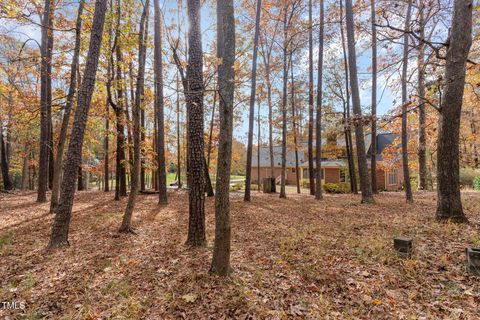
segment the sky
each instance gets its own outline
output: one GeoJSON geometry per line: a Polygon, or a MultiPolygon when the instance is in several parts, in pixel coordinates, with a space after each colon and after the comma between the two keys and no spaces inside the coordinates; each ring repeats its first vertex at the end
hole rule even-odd
{"type": "MultiPolygon", "coordinates": [[[[361,83],[360,93],[361,103],[365,113],[370,112],[371,94],[371,86],[370,82],[371,76],[369,69],[371,64],[371,50],[364,48],[370,39],[357,39],[357,65],[359,69],[359,79],[361,83]]],[[[379,76],[377,92],[378,102],[378,114],[382,115],[387,113],[395,105],[395,94],[388,86],[388,81],[381,73],[379,76]]],[[[202,9],[202,24],[204,51],[208,51],[207,47],[215,37],[215,27],[216,22],[215,9],[209,3],[205,3],[202,9]]],[[[11,20],[3,23],[3,28],[15,33],[19,39],[24,40],[31,38],[35,39],[40,43],[40,31],[38,26],[33,25],[19,26],[11,20]]],[[[234,132],[234,137],[245,143],[248,129],[248,107],[246,102],[243,106],[242,118],[241,123],[237,123],[234,132]]],[[[341,45],[339,41],[326,41],[325,58],[326,60],[335,55],[342,55],[341,45]]],[[[308,53],[305,49],[300,59],[295,60],[294,66],[296,74],[307,74],[308,70],[308,53]]],[[[177,7],[177,2],[164,0],[162,8],[165,14],[165,19],[167,24],[171,23],[172,19],[177,19],[171,10],[177,7]]],[[[315,43],[314,56],[314,63],[315,67],[314,74],[314,82],[317,83],[316,68],[318,53],[317,45],[315,43]]],[[[266,104],[262,103],[261,108],[261,117],[266,120],[268,112],[266,104]]],[[[264,124],[260,127],[264,142],[267,134],[268,126],[264,124]]],[[[260,76],[257,79],[257,83],[262,84],[264,78],[260,76]]],[[[253,39],[254,33],[253,28],[250,35],[244,35],[253,39]]],[[[256,138],[257,128],[255,128],[254,143],[256,143],[256,138]]],[[[153,35],[153,28],[150,26],[149,30],[153,35]]],[[[204,118],[208,119],[209,115],[207,113],[204,118]]],[[[314,13],[314,19],[319,15],[314,13]]],[[[168,96],[168,87],[165,92],[168,96]]],[[[153,16],[153,3],[152,5],[152,18],[153,16]]],[[[258,58],[258,64],[262,60],[258,58]]],[[[149,22],[153,24],[153,19],[149,22]]],[[[169,47],[164,44],[164,47],[169,47]]]]}

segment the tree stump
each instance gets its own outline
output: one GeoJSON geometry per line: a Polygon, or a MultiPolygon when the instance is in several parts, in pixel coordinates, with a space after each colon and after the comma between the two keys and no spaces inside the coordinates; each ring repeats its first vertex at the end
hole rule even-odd
{"type": "Polygon", "coordinates": [[[394,248],[401,257],[405,258],[409,258],[411,257],[412,249],[412,239],[407,237],[395,237],[394,240],[394,248]]]}
{"type": "Polygon", "coordinates": [[[467,268],[468,272],[469,272],[477,276],[480,276],[480,248],[466,248],[466,258],[467,268]]]}

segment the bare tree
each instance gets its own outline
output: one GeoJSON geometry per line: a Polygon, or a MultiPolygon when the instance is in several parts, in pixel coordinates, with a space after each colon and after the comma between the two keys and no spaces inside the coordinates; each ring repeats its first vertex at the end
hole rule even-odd
{"type": "Polygon", "coordinates": [[[322,139],[321,135],[322,131],[322,106],[323,84],[323,62],[324,40],[324,1],[320,0],[320,20],[319,43],[318,64],[317,87],[316,124],[316,148],[315,152],[316,156],[315,162],[316,166],[315,173],[315,199],[319,200],[323,198],[322,191],[322,176],[321,155],[322,139]]]}
{"type": "MultiPolygon", "coordinates": [[[[418,68],[418,82],[417,93],[420,99],[420,104],[418,108],[418,120],[419,124],[418,139],[418,153],[419,189],[422,190],[427,190],[427,170],[426,147],[426,121],[425,104],[423,100],[425,99],[425,43],[419,40],[417,62],[418,68]]],[[[425,29],[424,6],[424,1],[419,0],[418,3],[419,18],[418,19],[418,30],[420,39],[425,39],[425,29]]]]}
{"type": "Polygon", "coordinates": [[[52,62],[53,40],[53,17],[54,5],[53,0],[45,0],[41,31],[41,72],[40,115],[40,142],[39,171],[37,197],[37,202],[47,202],[46,193],[48,186],[50,149],[51,141],[51,117],[52,97],[51,80],[52,62]]]}
{"type": "Polygon", "coordinates": [[[371,17],[372,39],[372,81],[371,104],[371,113],[372,117],[371,132],[371,143],[370,147],[371,157],[371,171],[372,193],[378,193],[377,186],[376,164],[377,150],[377,119],[376,121],[377,113],[377,47],[377,40],[376,21],[375,4],[375,0],[371,0],[370,9],[371,7],[371,17]]]}
{"type": "Polygon", "coordinates": [[[72,131],[66,158],[64,175],[61,186],[61,192],[60,199],[53,224],[50,240],[48,247],[51,248],[60,247],[68,245],[68,234],[75,191],[75,182],[77,178],[78,169],[81,161],[81,155],[84,136],[92,95],[94,90],[98,63],[100,53],[107,2],[106,0],[96,0],[89,49],[86,62],[84,74],[78,96],[72,131]]]}
{"type": "Polygon", "coordinates": [[[247,152],[246,175],[245,186],[244,201],[250,201],[251,179],[252,158],[253,142],[254,118],[255,101],[256,93],[257,60],[258,45],[260,29],[261,4],[261,0],[257,0],[256,12],[255,27],[254,42],[253,46],[252,69],[251,77],[252,81],[251,83],[249,119],[248,139],[247,146],[247,152]]]}
{"type": "Polygon", "coordinates": [[[140,22],[138,46],[138,67],[135,100],[132,112],[133,126],[133,161],[131,173],[131,188],[127,204],[119,231],[125,233],[129,233],[133,232],[131,221],[134,208],[136,203],[136,199],[139,187],[139,180],[141,161],[141,134],[140,111],[142,107],[145,75],[146,49],[146,41],[147,37],[146,28],[149,12],[149,0],[146,0],[144,6],[140,22]]]}
{"type": "Polygon", "coordinates": [[[340,8],[340,29],[342,45],[342,49],[344,65],[345,75],[345,89],[346,95],[345,99],[344,114],[345,122],[344,120],[345,132],[345,137],[346,143],[349,173],[351,192],[356,194],[358,193],[357,186],[354,157],[353,152],[353,142],[351,126],[350,120],[350,101],[349,78],[347,51],[345,45],[345,40],[343,22],[343,0],[339,0],[340,8]]]}
{"type": "Polygon", "coordinates": [[[75,27],[75,42],[73,56],[70,71],[70,79],[69,90],[67,94],[66,102],[59,136],[54,167],[54,172],[52,190],[50,208],[50,212],[53,213],[58,203],[60,184],[60,178],[63,160],[64,149],[67,138],[68,125],[69,123],[72,107],[77,88],[77,76],[81,39],[82,16],[84,7],[84,0],[80,0],[75,27]]]}
{"type": "Polygon", "coordinates": [[[155,36],[154,41],[155,45],[154,60],[155,82],[155,110],[157,126],[156,148],[157,156],[157,172],[158,178],[159,200],[159,204],[167,204],[167,198],[166,176],[165,155],[165,146],[164,127],[163,78],[162,51],[162,39],[161,20],[159,0],[154,0],[155,12],[155,36]]]}
{"type": "Polygon", "coordinates": [[[464,214],[461,201],[459,179],[459,131],[465,80],[466,66],[469,52],[472,42],[472,0],[455,0],[452,24],[450,32],[449,43],[446,55],[445,86],[440,108],[440,118],[437,151],[437,207],[436,216],[438,220],[450,220],[456,222],[466,222],[467,219],[464,214]]]}
{"type": "Polygon", "coordinates": [[[204,125],[203,102],[204,94],[203,71],[203,56],[200,12],[201,8],[200,0],[187,0],[187,6],[189,26],[188,41],[188,63],[186,71],[186,79],[182,82],[187,82],[186,88],[188,135],[188,170],[187,174],[189,193],[189,225],[188,230],[187,245],[196,246],[202,246],[206,245],[205,226],[205,171],[204,140],[203,136],[204,132],[204,125]]]}
{"type": "Polygon", "coordinates": [[[401,80],[402,84],[402,132],[401,136],[402,148],[402,163],[403,167],[404,181],[406,196],[406,201],[410,203],[413,202],[413,198],[411,186],[408,159],[408,150],[407,105],[408,105],[407,100],[407,82],[408,60],[409,33],[412,7],[412,0],[408,1],[405,23],[405,28],[403,50],[403,55],[402,78],[401,80]]]}
{"type": "Polygon", "coordinates": [[[217,58],[222,62],[218,68],[218,78],[220,102],[220,132],[216,184],[215,211],[215,238],[212,262],[210,272],[224,276],[228,275],[230,271],[230,244],[231,234],[229,193],[232,150],[233,114],[234,86],[234,80],[235,72],[233,67],[235,59],[235,21],[233,0],[217,0],[217,58]]]}
{"type": "Polygon", "coordinates": [[[350,85],[352,97],[352,102],[353,112],[356,119],[354,123],[355,127],[355,133],[360,182],[362,194],[362,203],[373,203],[374,201],[370,178],[368,171],[365,147],[362,116],[358,82],[356,58],[355,39],[352,0],[346,0],[346,19],[347,35],[348,55],[350,75],[350,85]]]}
{"type": "Polygon", "coordinates": [[[313,73],[313,39],[312,32],[313,34],[312,11],[312,0],[309,0],[308,4],[309,26],[308,30],[309,44],[309,81],[308,85],[309,95],[309,107],[308,111],[309,116],[308,121],[308,161],[309,183],[310,195],[315,195],[315,183],[313,159],[313,143],[314,109],[314,95],[313,88],[314,84],[313,73]]]}

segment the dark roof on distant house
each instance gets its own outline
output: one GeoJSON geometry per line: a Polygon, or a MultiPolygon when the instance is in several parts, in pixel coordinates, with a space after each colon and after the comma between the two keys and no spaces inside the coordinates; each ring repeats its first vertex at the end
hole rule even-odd
{"type": "MultiPolygon", "coordinates": [[[[270,167],[270,152],[268,146],[260,146],[260,167],[270,167]]],[[[274,164],[275,167],[280,167],[281,163],[282,147],[280,146],[273,146],[274,164]]],[[[294,150],[287,148],[286,159],[286,166],[289,167],[295,166],[295,154],[294,150]]],[[[255,154],[252,155],[252,167],[258,167],[258,159],[257,155],[256,150],[254,150],[255,154]]],[[[304,156],[304,152],[300,151],[298,153],[299,163],[303,163],[305,161],[304,156]]]]}
{"type": "MultiPolygon", "coordinates": [[[[270,152],[268,146],[260,146],[260,167],[270,167],[270,152]]],[[[329,167],[340,167],[344,166],[345,161],[341,159],[337,160],[321,159],[322,166],[329,167]]],[[[273,146],[274,162],[274,167],[281,167],[281,156],[282,146],[273,146]]],[[[295,151],[287,148],[286,159],[286,167],[295,167],[295,151]]],[[[308,162],[303,151],[299,150],[298,152],[299,166],[304,168],[308,168],[308,162]]],[[[254,150],[255,154],[252,155],[252,167],[258,167],[258,159],[257,155],[256,150],[254,150]]],[[[314,160],[314,167],[315,165],[315,158],[314,160]]]]}
{"type": "MultiPolygon", "coordinates": [[[[398,134],[388,133],[379,133],[381,134],[377,134],[376,147],[376,157],[377,161],[382,161],[383,157],[382,153],[385,149],[386,148],[393,143],[395,139],[400,136],[398,134]]],[[[365,136],[365,140],[367,151],[367,155],[371,155],[372,150],[371,149],[371,135],[369,134],[365,136]]],[[[401,148],[397,145],[397,149],[401,148]]]]}
{"type": "MultiPolygon", "coordinates": [[[[381,133],[377,135],[377,161],[382,161],[383,157],[382,153],[385,149],[387,147],[392,144],[399,135],[391,133],[381,133]]],[[[270,154],[268,146],[260,146],[260,167],[270,167],[270,154]]],[[[326,159],[322,159],[322,166],[329,167],[341,167],[345,166],[345,159],[326,159]]],[[[301,141],[298,153],[299,167],[308,168],[308,162],[302,149],[306,149],[306,145],[301,141]]],[[[281,167],[281,157],[282,147],[278,145],[273,147],[274,159],[274,167],[281,167]]],[[[291,167],[295,166],[295,153],[293,149],[287,147],[286,162],[286,167],[291,167]]],[[[367,155],[371,154],[371,134],[365,134],[365,145],[367,150],[367,155]]],[[[258,167],[257,152],[256,147],[252,156],[252,167],[258,167]]],[[[342,146],[344,145],[344,140],[338,141],[337,139],[337,145],[342,146]]],[[[322,139],[322,143],[326,143],[326,139],[322,139]]],[[[366,159],[370,162],[370,157],[366,159]]],[[[397,149],[401,148],[397,145],[397,149]]],[[[401,157],[399,153],[398,158],[401,157]]],[[[315,166],[315,159],[314,164],[315,166]]]]}

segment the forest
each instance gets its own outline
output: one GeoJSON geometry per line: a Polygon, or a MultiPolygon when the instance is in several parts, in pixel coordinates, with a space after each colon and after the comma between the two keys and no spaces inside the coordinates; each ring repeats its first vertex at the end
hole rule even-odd
{"type": "Polygon", "coordinates": [[[480,2],[471,0],[0,0],[0,318],[14,319],[479,319],[480,303],[480,2]]]}

